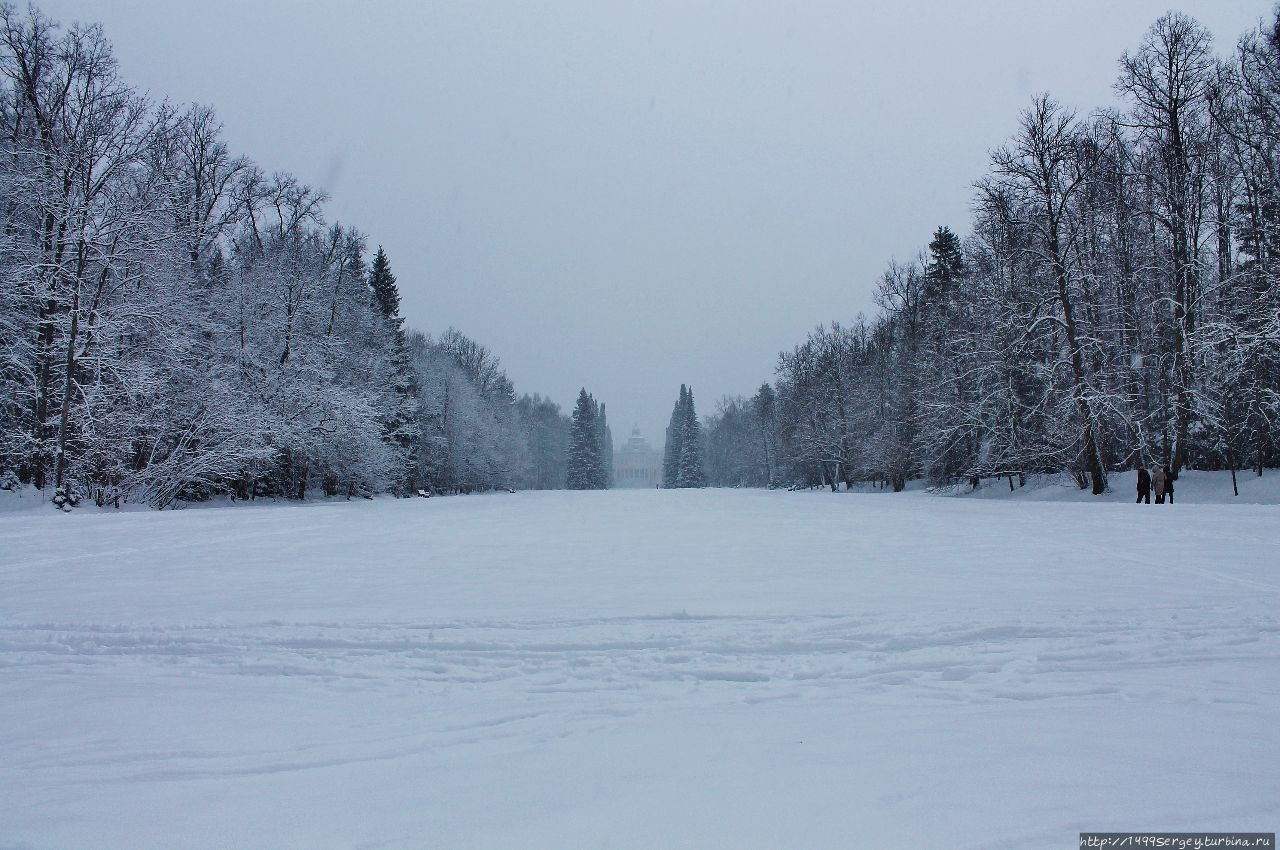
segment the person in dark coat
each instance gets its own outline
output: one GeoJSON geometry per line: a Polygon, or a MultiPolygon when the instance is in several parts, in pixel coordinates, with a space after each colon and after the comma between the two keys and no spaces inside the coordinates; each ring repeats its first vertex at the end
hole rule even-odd
{"type": "Polygon", "coordinates": [[[1169,504],[1173,504],[1174,484],[1174,477],[1169,469],[1166,466],[1163,470],[1164,474],[1164,493],[1169,504]]]}
{"type": "Polygon", "coordinates": [[[1147,504],[1151,504],[1151,475],[1145,467],[1139,467],[1137,470],[1137,496],[1136,503],[1141,503],[1145,500],[1147,504]]]}

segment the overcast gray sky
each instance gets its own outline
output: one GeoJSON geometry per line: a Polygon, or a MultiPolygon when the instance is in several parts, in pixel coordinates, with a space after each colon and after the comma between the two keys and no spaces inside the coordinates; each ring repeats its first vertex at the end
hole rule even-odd
{"type": "MultiPolygon", "coordinates": [[[[1169,6],[1168,0],[1045,2],[626,2],[269,2],[265,0],[39,0],[55,19],[102,21],[127,79],[159,98],[214,105],[234,150],[331,191],[328,218],[357,226],[389,253],[409,325],[436,334],[452,324],[495,350],[520,391],[539,391],[569,408],[581,384],[608,404],[616,440],[636,422],[657,445],[680,383],[692,383],[702,414],[723,394],[748,394],[771,375],[778,351],[794,346],[814,324],[874,310],[869,293],[888,259],[913,257],[940,223],[967,231],[971,182],[983,174],[989,149],[1004,141],[1033,93],[1046,90],[1082,111],[1111,103],[1117,60],[1169,6]]],[[[1178,5],[1214,31],[1220,54],[1271,9],[1268,1],[1196,0],[1178,5]]]]}

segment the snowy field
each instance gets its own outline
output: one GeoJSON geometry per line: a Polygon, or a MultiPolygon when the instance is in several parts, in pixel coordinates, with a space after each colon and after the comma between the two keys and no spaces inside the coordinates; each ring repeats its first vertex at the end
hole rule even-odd
{"type": "Polygon", "coordinates": [[[1114,498],[1084,503],[1046,489],[1026,498],[990,498],[737,491],[547,493],[153,512],[18,510],[0,515],[0,848],[1061,848],[1074,847],[1079,830],[1277,830],[1280,816],[1280,507],[1212,504],[1223,480],[1188,476],[1175,506],[1135,507],[1121,477],[1114,498]]]}

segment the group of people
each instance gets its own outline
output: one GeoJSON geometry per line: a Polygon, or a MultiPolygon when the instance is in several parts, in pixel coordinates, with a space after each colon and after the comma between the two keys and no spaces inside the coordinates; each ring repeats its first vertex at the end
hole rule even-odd
{"type": "Polygon", "coordinates": [[[1153,490],[1156,504],[1162,504],[1167,500],[1172,505],[1174,490],[1174,477],[1167,466],[1156,466],[1150,471],[1140,466],[1137,471],[1137,503],[1145,502],[1150,505],[1153,490]]]}

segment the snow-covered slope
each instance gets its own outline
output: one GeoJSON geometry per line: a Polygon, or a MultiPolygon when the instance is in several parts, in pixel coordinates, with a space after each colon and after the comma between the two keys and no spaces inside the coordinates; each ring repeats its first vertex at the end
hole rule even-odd
{"type": "Polygon", "coordinates": [[[0,516],[0,848],[343,847],[1066,847],[1081,829],[1274,829],[1280,818],[1280,556],[1280,508],[1248,504],[1136,506],[1121,503],[744,491],[611,491],[139,513],[22,511],[0,516]]]}

